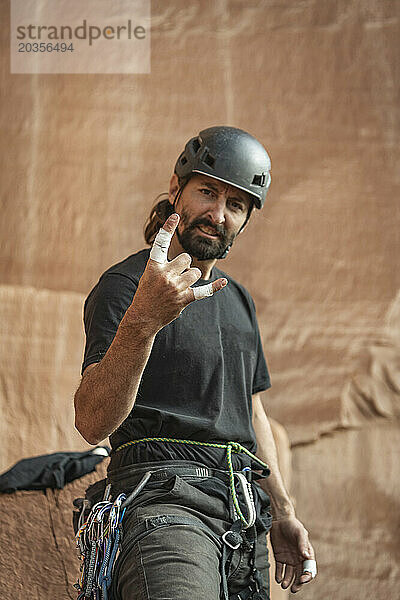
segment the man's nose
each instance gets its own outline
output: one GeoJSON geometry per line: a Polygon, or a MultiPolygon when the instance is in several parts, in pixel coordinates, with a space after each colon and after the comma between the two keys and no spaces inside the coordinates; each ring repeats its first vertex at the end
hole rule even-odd
{"type": "Polygon", "coordinates": [[[213,223],[218,224],[223,224],[225,221],[225,201],[221,202],[221,201],[217,202],[216,202],[209,208],[208,213],[213,223]]]}

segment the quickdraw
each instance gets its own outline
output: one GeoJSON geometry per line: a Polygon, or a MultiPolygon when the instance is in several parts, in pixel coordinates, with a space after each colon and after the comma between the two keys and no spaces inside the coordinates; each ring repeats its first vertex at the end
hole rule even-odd
{"type": "Polygon", "coordinates": [[[101,501],[94,505],[90,512],[86,522],[81,525],[76,535],[76,541],[81,560],[80,577],[75,586],[79,593],[78,600],[88,599],[99,600],[107,600],[112,577],[112,572],[119,545],[121,524],[126,508],[121,507],[126,499],[125,494],[120,494],[113,503],[106,500],[101,501]]]}
{"type": "Polygon", "coordinates": [[[146,472],[134,490],[127,496],[122,492],[112,503],[109,499],[112,484],[107,484],[102,501],[95,503],[89,513],[86,521],[82,523],[88,504],[87,500],[83,501],[78,526],[78,530],[75,537],[81,564],[79,581],[73,586],[79,591],[78,600],[88,599],[93,600],[108,600],[108,594],[112,581],[112,575],[120,544],[122,529],[122,521],[126,510],[129,505],[145,486],[151,476],[151,472],[146,472]]]}

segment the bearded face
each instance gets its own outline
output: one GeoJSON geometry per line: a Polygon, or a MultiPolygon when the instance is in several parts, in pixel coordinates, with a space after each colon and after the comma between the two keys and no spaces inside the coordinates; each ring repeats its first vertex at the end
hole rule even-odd
{"type": "Polygon", "coordinates": [[[184,208],[181,212],[181,217],[180,226],[177,231],[177,237],[183,249],[192,256],[200,260],[207,260],[219,258],[230,244],[232,244],[236,236],[235,233],[228,234],[224,225],[214,224],[204,217],[193,218],[191,221],[187,211],[184,208]]]}
{"type": "Polygon", "coordinates": [[[201,261],[214,260],[220,258],[232,243],[247,221],[254,205],[253,199],[245,192],[227,183],[217,180],[205,175],[194,175],[176,191],[178,181],[175,174],[171,180],[171,203],[181,217],[176,233],[180,246],[194,258],[201,261]]]}

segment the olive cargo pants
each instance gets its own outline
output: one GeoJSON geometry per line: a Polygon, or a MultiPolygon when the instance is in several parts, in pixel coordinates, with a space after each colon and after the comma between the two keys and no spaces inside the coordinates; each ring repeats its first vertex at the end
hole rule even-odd
{"type": "MultiPolygon", "coordinates": [[[[123,532],[121,550],[115,564],[111,600],[219,600],[221,596],[221,561],[223,544],[220,537],[232,524],[229,508],[229,488],[219,480],[175,476],[163,482],[150,482],[127,510],[122,523],[123,532]],[[207,488],[211,483],[219,493],[209,495],[207,488]]],[[[253,597],[265,600],[269,600],[269,567],[266,542],[266,533],[270,527],[269,498],[256,484],[258,499],[257,540],[255,547],[255,566],[259,572],[261,585],[259,595],[253,597]]],[[[246,541],[232,553],[226,569],[229,597],[246,600],[252,598],[250,590],[253,552],[246,541]]],[[[124,491],[123,482],[118,482],[119,489],[113,488],[113,493],[124,491]]]]}

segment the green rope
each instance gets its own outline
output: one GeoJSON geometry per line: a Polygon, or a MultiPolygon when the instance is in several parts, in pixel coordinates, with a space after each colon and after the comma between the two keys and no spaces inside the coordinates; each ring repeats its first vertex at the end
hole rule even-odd
{"type": "Polygon", "coordinates": [[[244,524],[245,528],[249,525],[240,508],[237,496],[234,479],[234,473],[232,461],[232,452],[239,453],[244,453],[258,463],[265,469],[269,469],[268,465],[262,461],[239,443],[230,441],[225,444],[221,443],[205,442],[170,438],[158,437],[149,437],[130,441],[119,446],[116,450],[117,452],[127,447],[143,442],[154,442],[175,443],[187,445],[204,446],[208,447],[221,448],[226,450],[226,457],[228,468],[231,495],[237,513],[240,519],[244,524]]]}

